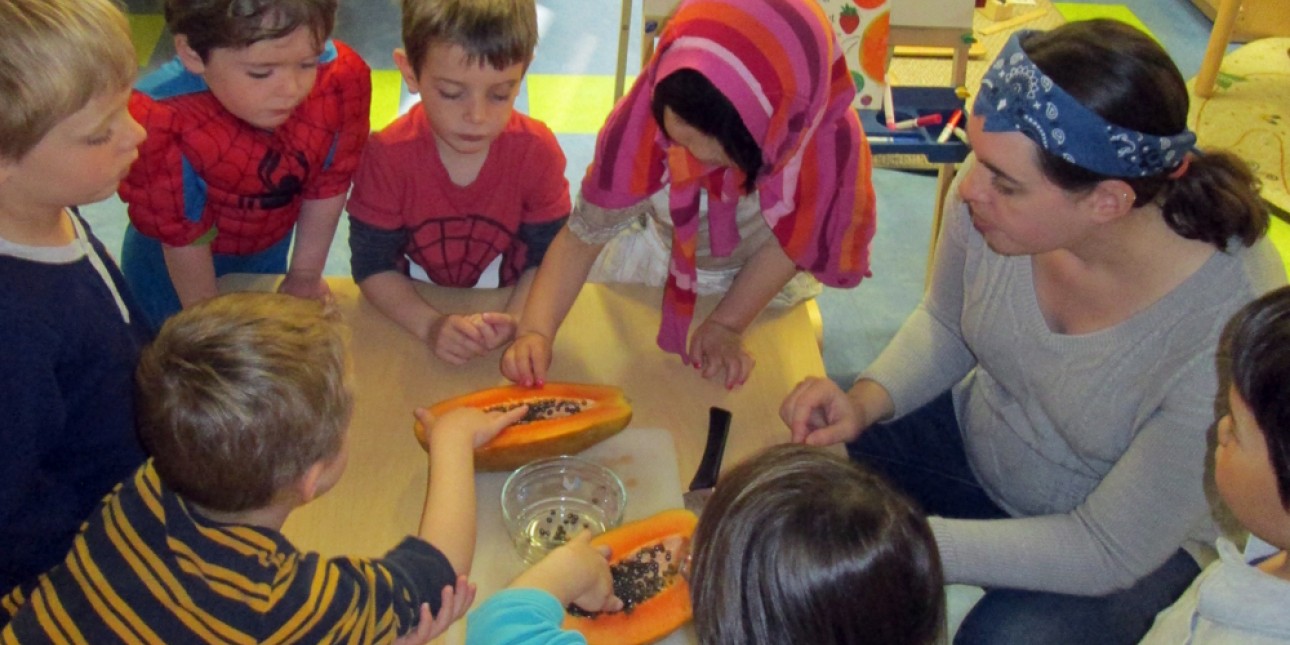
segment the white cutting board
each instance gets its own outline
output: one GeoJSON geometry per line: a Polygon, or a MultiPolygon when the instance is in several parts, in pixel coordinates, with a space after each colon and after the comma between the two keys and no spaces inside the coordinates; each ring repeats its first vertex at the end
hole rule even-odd
{"type": "MultiPolygon", "coordinates": [[[[661,511],[684,506],[674,443],[669,431],[662,429],[629,428],[578,455],[614,470],[626,487],[627,499],[624,522],[639,520],[661,511]]],[[[510,541],[500,510],[501,489],[510,472],[497,473],[480,473],[476,477],[477,513],[477,542],[470,578],[477,586],[476,606],[497,591],[503,588],[524,569],[524,564],[510,541]]],[[[698,642],[689,626],[659,642],[668,645],[679,645],[698,642]]],[[[448,643],[465,643],[465,620],[460,620],[448,631],[443,640],[448,643]]]]}

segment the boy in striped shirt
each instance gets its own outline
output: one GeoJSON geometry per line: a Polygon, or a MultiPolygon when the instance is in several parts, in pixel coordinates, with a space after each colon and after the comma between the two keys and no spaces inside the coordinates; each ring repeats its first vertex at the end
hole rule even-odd
{"type": "Polygon", "coordinates": [[[525,414],[525,406],[504,414],[468,410],[434,419],[418,410],[431,444],[426,503],[418,536],[406,538],[380,559],[321,556],[296,550],[280,531],[290,513],[334,487],[347,463],[347,431],[353,404],[343,323],[321,303],[282,294],[236,293],[205,301],[170,318],[142,356],[136,376],[140,437],[152,458],[113,492],[87,522],[63,563],[42,576],[28,597],[17,591],[3,601],[13,619],[0,636],[2,642],[394,642],[427,642],[467,610],[475,593],[466,578],[474,550],[473,518],[474,496],[430,496],[430,490],[469,489],[473,449],[525,414]]]}

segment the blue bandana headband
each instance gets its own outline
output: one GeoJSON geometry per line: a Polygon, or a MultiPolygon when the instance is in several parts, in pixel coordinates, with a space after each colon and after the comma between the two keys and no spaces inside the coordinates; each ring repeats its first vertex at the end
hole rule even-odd
{"type": "Polygon", "coordinates": [[[1187,129],[1176,135],[1163,137],[1139,132],[1110,123],[1069,95],[1031,61],[1020,45],[1020,38],[1036,31],[1024,30],[1014,34],[986,72],[973,107],[973,115],[984,117],[984,130],[988,132],[1021,132],[1047,152],[1054,154],[1079,167],[1108,177],[1131,178],[1155,175],[1178,168],[1195,143],[1196,136],[1187,129]]]}

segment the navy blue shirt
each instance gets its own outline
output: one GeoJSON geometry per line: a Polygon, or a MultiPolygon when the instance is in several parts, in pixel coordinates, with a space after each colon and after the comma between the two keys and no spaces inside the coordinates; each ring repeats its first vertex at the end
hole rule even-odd
{"type": "Polygon", "coordinates": [[[21,246],[0,238],[0,480],[0,590],[31,582],[41,573],[62,561],[81,525],[104,496],[145,460],[134,427],[133,375],[141,349],[153,335],[126,288],[119,269],[83,220],[74,214],[79,239],[70,246],[51,248],[21,246]]]}

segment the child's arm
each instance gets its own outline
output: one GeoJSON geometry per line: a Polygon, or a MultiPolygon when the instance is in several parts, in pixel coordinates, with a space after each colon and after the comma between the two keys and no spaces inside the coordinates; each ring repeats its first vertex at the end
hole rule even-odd
{"type": "Polygon", "coordinates": [[[726,388],[742,385],[753,368],[755,360],[744,348],[741,336],[747,327],[795,274],[798,269],[775,240],[771,239],[766,242],[753,254],[739,271],[728,290],[716,307],[691,335],[688,354],[691,362],[701,369],[704,379],[719,375],[724,369],[726,388]]]}
{"type": "Polygon", "coordinates": [[[607,549],[590,547],[590,533],[584,531],[522,574],[505,590],[492,596],[471,614],[467,626],[466,643],[491,645],[532,644],[555,645],[586,643],[585,638],[578,632],[561,628],[565,607],[573,603],[588,611],[619,611],[622,607],[622,601],[614,596],[607,549]]]}
{"type": "Polygon", "coordinates": [[[330,290],[322,275],[328,254],[347,195],[343,193],[329,198],[304,200],[296,227],[296,236],[291,260],[286,277],[278,288],[279,292],[305,298],[324,299],[330,295],[330,290]]]}
{"type": "Polygon", "coordinates": [[[163,244],[163,256],[173,285],[182,307],[188,307],[218,295],[212,252],[209,243],[195,243],[187,246],[173,247],[163,244]]]}
{"type": "Polygon", "coordinates": [[[551,347],[557,330],[573,304],[603,245],[583,242],[565,226],[554,238],[542,264],[538,269],[516,333],[516,340],[502,357],[501,370],[504,376],[514,382],[527,386],[544,383],[551,360],[551,347]]]}
{"type": "Polygon", "coordinates": [[[616,611],[622,608],[622,601],[614,595],[613,582],[608,560],[610,553],[608,547],[594,547],[590,544],[592,533],[584,530],[567,543],[551,552],[538,563],[521,574],[510,584],[509,588],[533,588],[548,592],[564,606],[572,604],[590,612],[601,611],[616,611]]]}
{"type": "Polygon", "coordinates": [[[416,417],[426,430],[429,454],[429,474],[424,508],[418,535],[441,551],[459,575],[468,575],[472,563],[475,544],[476,505],[473,454],[474,449],[497,435],[501,430],[524,417],[528,406],[521,406],[504,413],[488,413],[472,408],[462,408],[452,411],[437,419],[424,409],[415,410],[416,417]]]}

